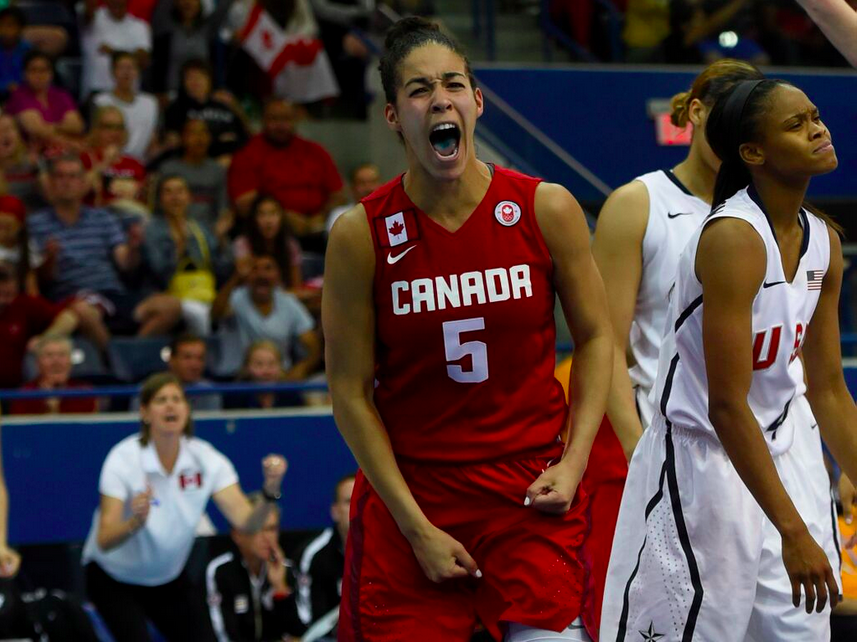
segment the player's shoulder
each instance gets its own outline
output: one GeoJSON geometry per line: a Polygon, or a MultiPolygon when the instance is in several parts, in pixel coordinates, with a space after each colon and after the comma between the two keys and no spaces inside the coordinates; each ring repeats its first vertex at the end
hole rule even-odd
{"type": "Polygon", "coordinates": [[[111,465],[123,465],[128,462],[133,458],[138,457],[144,447],[142,443],[140,434],[136,433],[126,437],[111,448],[104,462],[111,465]]]}
{"type": "Polygon", "coordinates": [[[362,230],[368,230],[367,210],[362,201],[345,210],[336,220],[330,232],[330,239],[333,241],[338,238],[353,238],[354,234],[362,230]]]}
{"type": "Polygon", "coordinates": [[[613,191],[608,197],[602,209],[602,213],[606,212],[608,215],[614,211],[629,212],[637,212],[648,213],[650,196],[649,186],[637,177],[629,182],[624,184],[613,191]]]}
{"type": "Polygon", "coordinates": [[[535,184],[542,183],[543,179],[514,170],[509,168],[494,164],[493,169],[495,175],[509,182],[525,184],[535,184]]]}

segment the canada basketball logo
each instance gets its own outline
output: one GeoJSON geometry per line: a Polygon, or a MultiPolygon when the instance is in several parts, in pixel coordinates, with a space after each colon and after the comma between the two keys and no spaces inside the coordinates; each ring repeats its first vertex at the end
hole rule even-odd
{"type": "Polygon", "coordinates": [[[505,226],[511,226],[517,223],[521,217],[521,208],[517,203],[510,201],[501,201],[496,205],[494,214],[498,222],[505,226]]]}

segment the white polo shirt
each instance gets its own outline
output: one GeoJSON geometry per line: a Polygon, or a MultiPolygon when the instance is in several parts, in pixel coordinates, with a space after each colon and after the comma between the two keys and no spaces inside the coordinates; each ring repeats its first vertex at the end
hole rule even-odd
{"type": "Polygon", "coordinates": [[[115,20],[105,7],[99,7],[95,12],[91,23],[83,27],[81,34],[81,47],[83,60],[82,81],[82,96],[86,96],[91,92],[112,90],[114,83],[111,73],[111,56],[100,51],[102,45],[106,44],[114,51],[129,51],[133,53],[139,50],[152,51],[152,38],[151,29],[148,23],[129,14],[121,20],[115,20]]]}
{"type": "Polygon", "coordinates": [[[194,542],[196,527],[212,494],[238,482],[237,473],[229,460],[206,441],[195,438],[182,438],[179,455],[172,473],[168,474],[162,466],[152,443],[142,447],[137,433],[113,446],[105,461],[100,475],[99,490],[101,494],[121,500],[124,504],[123,520],[131,517],[130,503],[133,496],[142,492],[149,486],[154,494],[146,524],[120,545],[106,552],[101,550],[96,542],[100,510],[95,511],[92,526],[84,547],[82,558],[84,564],[94,560],[108,575],[121,582],[146,586],[158,586],[174,580],[184,568],[194,542]]]}

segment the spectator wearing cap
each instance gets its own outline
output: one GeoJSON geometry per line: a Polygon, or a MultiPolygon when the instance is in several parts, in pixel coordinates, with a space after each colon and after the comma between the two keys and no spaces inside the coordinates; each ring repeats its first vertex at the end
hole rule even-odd
{"type": "MultiPolygon", "coordinates": [[[[199,336],[191,333],[184,333],[175,338],[170,345],[170,354],[168,362],[168,370],[180,381],[183,386],[206,387],[211,386],[212,382],[203,377],[206,365],[207,348],[205,340],[199,336]]],[[[221,410],[223,406],[221,396],[215,393],[209,394],[197,394],[189,396],[188,401],[193,411],[212,411],[221,410]]],[[[132,401],[130,409],[134,411],[139,410],[140,404],[140,397],[135,397],[132,401]]]]}
{"type": "MultiPolygon", "coordinates": [[[[231,537],[239,554],[230,551],[212,560],[206,570],[206,585],[210,616],[218,640],[282,640],[292,636],[299,637],[306,629],[296,615],[294,594],[292,588],[295,579],[287,572],[291,565],[279,545],[280,511],[274,508],[269,514],[264,526],[257,534],[247,534],[232,528],[231,537]]],[[[251,493],[247,499],[255,506],[265,501],[261,493],[251,493]]]]}
{"type": "MultiPolygon", "coordinates": [[[[21,390],[60,390],[89,389],[89,385],[83,382],[71,379],[72,361],[72,342],[66,337],[48,335],[40,339],[35,347],[38,373],[36,379],[24,385],[21,390]]],[[[11,403],[10,414],[23,414],[92,413],[97,411],[97,400],[93,397],[52,397],[36,399],[18,399],[11,403]]]]}
{"type": "Polygon", "coordinates": [[[18,124],[14,117],[7,114],[0,114],[0,173],[5,181],[7,192],[21,199],[29,212],[42,207],[46,204],[42,193],[39,178],[40,174],[39,161],[38,157],[34,150],[29,149],[23,140],[18,124]]]}
{"type": "Polygon", "coordinates": [[[38,285],[33,269],[42,262],[38,254],[29,247],[28,238],[25,222],[26,210],[22,201],[16,197],[8,194],[0,196],[0,261],[15,265],[19,280],[19,284],[22,291],[32,295],[38,294],[38,285]]]}
{"type": "Polygon", "coordinates": [[[99,6],[99,0],[85,0],[82,4],[82,21],[81,46],[83,57],[83,72],[81,94],[85,97],[95,92],[112,90],[114,80],[110,74],[111,57],[114,52],[120,50],[132,52],[137,58],[141,68],[148,67],[152,46],[152,38],[150,26],[144,21],[128,14],[128,0],[105,0],[104,6],[99,6]]]}
{"type": "Polygon", "coordinates": [[[99,484],[100,502],[83,550],[87,592],[116,640],[124,642],[149,641],[146,620],[151,620],[166,639],[184,642],[213,639],[210,622],[201,595],[193,589],[184,569],[194,542],[196,528],[211,498],[232,527],[251,534],[261,530],[274,503],[278,500],[287,464],[281,455],[269,455],[262,460],[264,501],[253,507],[242,491],[232,463],[208,443],[193,436],[191,412],[179,380],[170,373],[161,373],[148,378],[141,388],[140,433],[123,439],[109,452],[102,468],[99,484]]]}
{"type": "Polygon", "coordinates": [[[285,210],[289,225],[305,251],[323,251],[326,219],[331,210],[344,202],[343,182],[331,156],[321,145],[298,136],[295,132],[295,107],[287,101],[275,98],[269,100],[264,107],[262,132],[251,139],[247,146],[235,155],[229,173],[229,191],[240,215],[246,216],[259,194],[270,194],[278,200],[285,210]]]}
{"type": "Polygon", "coordinates": [[[14,388],[21,385],[23,361],[28,349],[45,337],[67,337],[78,327],[78,314],[66,306],[54,304],[41,297],[21,293],[15,264],[0,262],[0,365],[0,388],[14,388]]]}
{"type": "Polygon", "coordinates": [[[64,146],[77,144],[84,131],[84,122],[71,95],[64,90],[53,85],[54,71],[52,60],[45,54],[34,50],[26,54],[23,64],[23,83],[12,92],[4,110],[15,117],[28,138],[43,146],[50,145],[64,146]]]}
{"type": "Polygon", "coordinates": [[[28,216],[28,228],[36,249],[46,257],[39,271],[49,299],[58,301],[81,294],[90,295],[98,301],[107,327],[114,333],[144,336],[167,334],[181,319],[181,305],[178,299],[163,293],[148,294],[141,290],[129,290],[123,283],[119,273],[132,273],[139,268],[141,257],[142,231],[139,225],[131,225],[126,236],[115,217],[104,210],[82,205],[88,186],[81,158],[73,155],[58,157],[51,163],[48,182],[54,205],[28,216]]]}
{"type": "Polygon", "coordinates": [[[232,318],[237,326],[238,334],[237,346],[230,344],[230,349],[239,349],[242,356],[254,341],[264,339],[272,340],[283,356],[282,366],[285,370],[284,379],[290,381],[304,381],[313,373],[321,362],[321,345],[312,316],[296,297],[282,288],[279,267],[275,258],[268,254],[253,257],[252,265],[240,265],[233,276],[221,289],[212,305],[211,313],[213,321],[232,318]],[[302,355],[296,361],[292,355],[302,355]]]}
{"type": "Polygon", "coordinates": [[[157,149],[158,142],[157,129],[159,117],[159,108],[156,98],[152,95],[138,90],[140,70],[137,56],[127,51],[115,51],[111,57],[111,71],[114,81],[113,91],[99,93],[93,97],[93,104],[97,107],[113,106],[121,110],[124,117],[127,138],[122,152],[142,163],[157,149]]]}

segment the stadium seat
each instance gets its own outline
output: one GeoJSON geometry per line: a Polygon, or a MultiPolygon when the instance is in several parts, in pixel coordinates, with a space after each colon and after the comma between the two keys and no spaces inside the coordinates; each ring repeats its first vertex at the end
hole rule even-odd
{"type": "MultiPolygon", "coordinates": [[[[71,378],[84,380],[96,384],[109,382],[112,377],[97,347],[89,341],[83,338],[73,338],[72,343],[72,365],[71,378]]],[[[24,359],[22,373],[23,379],[26,383],[36,378],[38,371],[35,354],[29,351],[24,359]]]]}
{"type": "Polygon", "coordinates": [[[119,380],[126,383],[135,383],[140,381],[151,374],[165,370],[166,366],[165,362],[169,346],[169,337],[120,337],[112,339],[108,345],[107,351],[108,361],[115,377],[119,380]]]}

